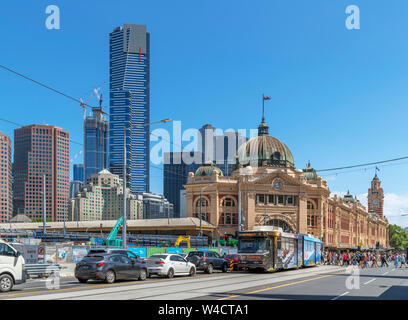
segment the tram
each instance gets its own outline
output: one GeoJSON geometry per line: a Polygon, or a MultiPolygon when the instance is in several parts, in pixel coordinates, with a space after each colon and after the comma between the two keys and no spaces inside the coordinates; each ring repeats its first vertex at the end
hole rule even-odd
{"type": "Polygon", "coordinates": [[[239,267],[249,270],[263,271],[268,272],[286,269],[294,269],[313,266],[321,262],[321,240],[310,235],[306,235],[283,232],[281,228],[271,227],[266,227],[255,230],[238,232],[238,253],[241,257],[241,262],[239,267]]]}

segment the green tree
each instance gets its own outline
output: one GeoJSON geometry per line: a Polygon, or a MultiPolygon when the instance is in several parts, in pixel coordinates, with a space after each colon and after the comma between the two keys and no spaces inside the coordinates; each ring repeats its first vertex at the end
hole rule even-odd
{"type": "Polygon", "coordinates": [[[389,225],[389,240],[390,246],[398,250],[405,250],[408,246],[408,234],[404,229],[397,225],[389,225]]]}

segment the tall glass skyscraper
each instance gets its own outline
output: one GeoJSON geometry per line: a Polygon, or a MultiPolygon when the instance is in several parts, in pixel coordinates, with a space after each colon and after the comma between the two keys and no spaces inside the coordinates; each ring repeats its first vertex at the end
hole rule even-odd
{"type": "MultiPolygon", "coordinates": [[[[102,110],[99,108],[92,108],[92,116],[86,118],[85,123],[84,140],[85,144],[84,151],[85,149],[84,158],[84,178],[77,180],[85,183],[87,179],[93,175],[98,173],[104,169],[107,169],[109,165],[108,160],[108,143],[109,125],[108,121],[104,120],[102,110]]],[[[75,175],[75,168],[74,173],[75,175]]]]}
{"type": "Polygon", "coordinates": [[[127,184],[132,192],[149,192],[149,128],[146,124],[150,122],[150,35],[146,31],[146,25],[125,24],[121,27],[115,28],[110,35],[110,143],[109,167],[111,172],[123,178],[123,159],[124,127],[131,130],[126,130],[127,170],[127,184]]]}

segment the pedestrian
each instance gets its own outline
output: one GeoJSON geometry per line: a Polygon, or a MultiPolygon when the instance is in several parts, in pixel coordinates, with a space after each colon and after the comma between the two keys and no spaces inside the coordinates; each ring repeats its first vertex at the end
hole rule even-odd
{"type": "Polygon", "coordinates": [[[394,266],[397,267],[398,267],[399,263],[399,256],[397,253],[394,257],[394,266]]]}
{"type": "Polygon", "coordinates": [[[382,268],[385,264],[387,267],[389,266],[387,262],[387,258],[386,254],[384,254],[381,256],[381,260],[382,264],[381,262],[381,266],[382,268]]]}
{"type": "Polygon", "coordinates": [[[402,268],[403,264],[404,265],[406,269],[406,258],[405,254],[402,254],[401,257],[401,264],[400,268],[402,268]]]}

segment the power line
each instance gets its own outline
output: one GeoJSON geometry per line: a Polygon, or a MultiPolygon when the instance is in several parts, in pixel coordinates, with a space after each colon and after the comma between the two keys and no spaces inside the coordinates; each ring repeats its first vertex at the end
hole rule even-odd
{"type": "Polygon", "coordinates": [[[71,96],[63,92],[53,88],[45,84],[31,78],[18,72],[7,67],[2,65],[0,65],[0,67],[7,71],[8,71],[19,76],[23,78],[39,85],[45,88],[63,96],[76,102],[82,105],[86,106],[90,108],[95,108],[91,106],[82,102],[82,101],[71,96]]]}
{"type": "Polygon", "coordinates": [[[335,168],[324,169],[316,170],[316,172],[331,171],[341,170],[346,169],[352,168],[369,166],[377,164],[385,163],[390,162],[404,160],[404,159],[408,159],[408,156],[404,156],[406,157],[403,157],[392,159],[374,162],[362,164],[348,166],[335,168]]]}
{"type": "MultiPolygon", "coordinates": [[[[12,124],[13,125],[19,127],[23,127],[26,126],[19,123],[17,123],[13,121],[2,118],[0,118],[0,122],[1,121],[12,124]]],[[[75,144],[82,145],[80,146],[84,145],[81,143],[70,139],[70,142],[75,144]]]]}

